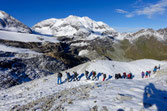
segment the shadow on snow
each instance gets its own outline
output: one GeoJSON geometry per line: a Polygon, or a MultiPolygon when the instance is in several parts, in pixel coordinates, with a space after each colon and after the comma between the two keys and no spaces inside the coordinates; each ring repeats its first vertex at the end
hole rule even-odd
{"type": "Polygon", "coordinates": [[[155,85],[151,83],[145,87],[143,97],[143,104],[144,108],[148,108],[154,105],[156,105],[157,109],[157,111],[166,111],[167,109],[167,91],[163,91],[155,88],[157,87],[153,86],[155,85]]]}

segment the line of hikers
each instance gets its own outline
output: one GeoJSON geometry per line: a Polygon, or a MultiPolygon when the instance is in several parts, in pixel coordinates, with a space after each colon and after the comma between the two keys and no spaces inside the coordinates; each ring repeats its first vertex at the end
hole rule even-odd
{"type": "MultiPolygon", "coordinates": [[[[146,71],[145,73],[144,70],[141,74],[141,77],[144,78],[144,77],[147,78],[151,76],[151,71],[146,71]]],[[[157,66],[154,67],[153,72],[155,74],[159,68],[160,71],[160,64],[157,68],[157,66]]]]}
{"type": "MultiPolygon", "coordinates": [[[[100,73],[96,74],[96,71],[94,71],[90,72],[90,75],[88,71],[85,70],[85,73],[83,73],[79,76],[78,77],[79,74],[78,73],[73,71],[73,75],[72,75],[68,72],[66,72],[67,80],[69,82],[74,81],[78,81],[82,78],[81,77],[85,75],[86,80],[91,80],[89,79],[93,80],[99,80],[99,78],[102,74],[103,76],[103,80],[104,82],[107,76],[106,74],[98,72],[100,73]],[[92,76],[92,79],[91,78],[92,76]]],[[[58,80],[57,78],[57,84],[62,84],[61,77],[62,79],[63,74],[59,72],[57,76],[58,80]]]]}
{"type": "MultiPolygon", "coordinates": [[[[69,82],[74,81],[78,81],[85,75],[86,80],[95,80],[99,80],[99,78],[102,74],[103,76],[103,81],[105,81],[107,76],[105,73],[101,73],[100,71],[97,75],[96,71],[91,71],[89,75],[89,73],[86,69],[84,74],[83,72],[80,76],[78,76],[79,74],[77,72],[73,71],[73,75],[70,74],[70,72],[66,72],[67,79],[65,79],[69,82]],[[91,78],[92,76],[92,79],[91,78]]],[[[122,76],[120,73],[115,74],[115,79],[133,79],[134,75],[133,76],[131,72],[127,74],[125,71],[122,76]]],[[[142,78],[146,77],[144,78],[150,77],[151,73],[151,71],[146,71],[146,73],[144,72],[141,73],[142,78]]],[[[63,75],[61,75],[63,74],[59,72],[58,75],[57,84],[62,84],[62,83],[61,79],[63,75]]],[[[153,73],[156,73],[158,68],[160,71],[160,64],[159,67],[155,66],[153,70],[153,73]]],[[[113,77],[109,75],[109,78],[111,78],[113,77]]]]}
{"type": "MultiPolygon", "coordinates": [[[[72,76],[69,72],[65,72],[67,77],[67,79],[65,79],[69,82],[74,81],[78,81],[82,78],[81,77],[85,75],[86,80],[97,80],[95,81],[99,80],[99,78],[102,74],[103,76],[102,82],[103,81],[105,81],[107,77],[108,76],[104,73],[99,72],[97,75],[96,71],[91,71],[89,75],[89,72],[85,70],[85,73],[83,73],[79,76],[78,77],[79,74],[78,73],[73,71],[73,75],[72,76]]],[[[132,79],[133,78],[132,73],[126,74],[126,72],[124,72],[122,77],[120,73],[116,74],[115,75],[115,79],[119,79],[122,78],[127,79],[125,78],[130,79],[132,79]]],[[[62,79],[63,74],[59,72],[58,75],[57,84],[62,84],[61,77],[62,79]]],[[[108,77],[109,79],[113,77],[111,75],[110,74],[108,77]]]]}
{"type": "Polygon", "coordinates": [[[123,79],[121,78],[126,79],[133,79],[134,75],[133,77],[132,73],[126,74],[126,73],[125,71],[121,77],[121,74],[120,73],[116,74],[115,75],[115,79],[123,79]]]}

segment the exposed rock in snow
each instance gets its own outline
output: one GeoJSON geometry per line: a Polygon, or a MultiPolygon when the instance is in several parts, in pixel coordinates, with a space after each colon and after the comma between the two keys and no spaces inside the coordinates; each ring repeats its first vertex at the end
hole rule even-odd
{"type": "Polygon", "coordinates": [[[27,26],[22,23],[13,17],[3,11],[0,11],[0,30],[14,31],[17,32],[28,33],[32,33],[31,29],[27,26]]]}
{"type": "MultiPolygon", "coordinates": [[[[60,71],[67,69],[67,64],[66,66],[63,62],[51,57],[43,55],[39,55],[38,53],[33,53],[33,56],[31,53],[27,53],[27,55],[24,54],[24,57],[22,54],[24,53],[19,54],[17,53],[7,52],[9,53],[0,51],[0,86],[0,90],[6,88],[20,84],[26,82],[32,81],[32,80],[40,78],[54,73],[60,71]]],[[[28,52],[30,52],[29,50],[28,52]]]]}
{"type": "MultiPolygon", "coordinates": [[[[56,36],[65,36],[77,38],[86,38],[90,39],[90,38],[89,36],[92,35],[92,34],[96,36],[92,36],[95,38],[96,37],[113,36],[115,36],[117,33],[114,29],[110,27],[106,24],[102,22],[98,22],[94,21],[87,17],[83,17],[73,16],[71,15],[66,18],[62,19],[58,19],[54,18],[45,20],[34,25],[32,29],[36,31],[37,32],[44,34],[48,34],[56,36]]],[[[91,39],[93,39],[92,37],[91,38],[91,39]]]]}

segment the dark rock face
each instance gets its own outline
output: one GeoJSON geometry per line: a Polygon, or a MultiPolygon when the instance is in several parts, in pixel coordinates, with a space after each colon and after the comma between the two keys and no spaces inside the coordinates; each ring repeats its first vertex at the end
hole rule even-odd
{"type": "Polygon", "coordinates": [[[30,49],[37,52],[42,53],[48,56],[50,56],[57,59],[57,60],[62,61],[63,61],[63,63],[68,65],[70,67],[76,66],[77,65],[83,63],[89,59],[77,56],[74,52],[73,54],[73,50],[70,50],[69,44],[65,42],[55,43],[45,42],[47,43],[33,42],[29,42],[25,43],[25,42],[14,41],[4,40],[0,40],[0,43],[5,45],[19,48],[25,48],[30,49]]]}
{"type": "Polygon", "coordinates": [[[6,88],[19,84],[33,80],[39,78],[64,70],[68,68],[68,66],[63,63],[63,62],[56,59],[52,57],[43,55],[37,55],[33,57],[26,58],[22,57],[23,58],[15,57],[17,55],[14,53],[7,53],[6,55],[6,52],[0,52],[1,57],[0,58],[0,89],[6,88]]]}
{"type": "Polygon", "coordinates": [[[14,41],[4,40],[0,40],[0,44],[4,44],[4,45],[13,47],[29,49],[39,53],[40,54],[35,54],[21,53],[21,54],[9,52],[5,52],[1,51],[0,54],[0,80],[2,81],[0,84],[0,89],[7,88],[26,82],[43,77],[57,72],[62,71],[88,61],[88,59],[84,57],[80,57],[75,54],[72,54],[72,52],[70,49],[69,44],[64,42],[56,43],[44,42],[46,43],[34,42],[24,42],[14,41]]]}
{"type": "Polygon", "coordinates": [[[92,40],[86,40],[88,41],[84,40],[86,41],[82,40],[74,41],[70,42],[70,44],[80,43],[84,43],[83,42],[88,44],[89,45],[81,46],[70,46],[70,50],[71,50],[73,54],[77,54],[78,56],[78,53],[82,50],[89,50],[89,53],[86,55],[84,56],[90,59],[91,60],[93,60],[99,58],[99,59],[101,58],[112,59],[113,56],[112,56],[111,52],[114,51],[113,42],[113,38],[109,38],[109,37],[107,38],[99,38],[92,40]]]}

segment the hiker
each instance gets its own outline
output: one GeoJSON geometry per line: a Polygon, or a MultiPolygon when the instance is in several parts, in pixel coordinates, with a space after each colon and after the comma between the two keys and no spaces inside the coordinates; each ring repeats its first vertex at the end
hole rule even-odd
{"type": "Polygon", "coordinates": [[[157,66],[155,66],[153,70],[154,74],[157,72],[157,66]]]}
{"type": "Polygon", "coordinates": [[[69,72],[66,72],[67,77],[67,81],[70,82],[71,76],[69,72]]]}
{"type": "Polygon", "coordinates": [[[126,76],[126,72],[124,72],[123,75],[122,79],[123,77],[125,80],[126,76]]]}
{"type": "Polygon", "coordinates": [[[115,79],[118,79],[118,77],[116,73],[115,75],[115,79]]]}
{"type": "Polygon", "coordinates": [[[89,72],[85,70],[85,76],[88,81],[88,76],[89,72]]]}
{"type": "Polygon", "coordinates": [[[147,70],[146,73],[145,78],[148,78],[149,72],[147,70]]]}
{"type": "Polygon", "coordinates": [[[106,78],[106,74],[103,74],[103,80],[104,82],[106,78]]]}
{"type": "Polygon", "coordinates": [[[150,78],[151,74],[151,71],[148,71],[148,75],[150,78]]]}
{"type": "Polygon", "coordinates": [[[142,78],[144,78],[145,74],[143,71],[141,74],[142,78]]]}
{"type": "Polygon", "coordinates": [[[118,79],[123,77],[121,75],[119,72],[118,74],[118,79]]]}
{"type": "Polygon", "coordinates": [[[62,76],[62,73],[59,72],[57,76],[57,84],[62,84],[61,80],[62,76]]]}
{"type": "Polygon", "coordinates": [[[77,81],[75,80],[79,81],[78,76],[77,78],[78,74],[78,73],[73,71],[74,75],[73,77],[73,81],[77,81]]]}
{"type": "Polygon", "coordinates": [[[159,63],[158,69],[160,70],[160,65],[159,63]]]}
{"type": "Polygon", "coordinates": [[[122,78],[120,73],[116,74],[115,75],[115,79],[117,79],[122,78]]]}
{"type": "Polygon", "coordinates": [[[93,74],[93,71],[92,70],[88,76],[87,80],[91,80],[90,79],[93,74]]]}
{"type": "Polygon", "coordinates": [[[100,72],[99,72],[96,77],[96,80],[99,80],[99,77],[104,74],[100,72]]]}
{"type": "Polygon", "coordinates": [[[127,76],[128,79],[132,79],[132,73],[129,73],[127,76]]]}
{"type": "Polygon", "coordinates": [[[92,80],[95,80],[96,78],[96,72],[94,70],[92,73],[92,80]]]}

